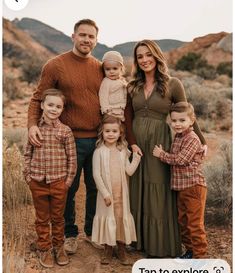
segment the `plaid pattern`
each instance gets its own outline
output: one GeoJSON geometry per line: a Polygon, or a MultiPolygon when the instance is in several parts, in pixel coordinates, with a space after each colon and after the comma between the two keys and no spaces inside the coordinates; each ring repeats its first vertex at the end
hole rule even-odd
{"type": "Polygon", "coordinates": [[[198,137],[190,127],[189,129],[180,134],[176,134],[174,140],[172,144],[170,153],[163,151],[160,155],[160,160],[171,165],[171,188],[178,191],[191,187],[198,184],[206,187],[206,183],[202,173],[201,167],[201,163],[203,158],[203,151],[201,143],[198,137]]]}
{"type": "Polygon", "coordinates": [[[51,125],[46,124],[42,118],[40,121],[38,126],[43,137],[43,139],[41,147],[35,147],[28,142],[24,153],[25,163],[24,175],[27,183],[29,183],[32,179],[39,182],[44,181],[47,183],[49,183],[60,180],[64,180],[67,185],[70,187],[76,174],[77,166],[77,162],[76,149],[74,137],[70,128],[62,123],[58,119],[51,125]]]}

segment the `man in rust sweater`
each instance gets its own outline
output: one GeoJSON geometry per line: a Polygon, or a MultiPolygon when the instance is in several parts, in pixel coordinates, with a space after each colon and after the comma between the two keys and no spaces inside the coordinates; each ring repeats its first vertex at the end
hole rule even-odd
{"type": "Polygon", "coordinates": [[[98,91],[103,77],[101,63],[91,55],[91,52],[97,44],[97,40],[98,28],[95,22],[89,19],[84,19],[77,22],[74,27],[74,32],[72,35],[72,40],[74,44],[73,49],[51,59],[44,65],[38,85],[29,104],[28,117],[29,139],[32,144],[36,146],[40,146],[43,140],[42,136],[38,127],[38,122],[41,116],[41,110],[40,105],[42,92],[47,89],[52,88],[57,88],[63,91],[66,98],[66,106],[61,116],[61,121],[72,129],[75,138],[76,144],[78,163],[77,161],[78,168],[76,176],[68,192],[67,201],[64,215],[65,219],[65,248],[68,253],[72,254],[76,252],[77,248],[78,227],[75,223],[75,195],[79,187],[80,176],[83,168],[86,188],[86,204],[85,223],[84,230],[86,234],[86,238],[89,242],[92,231],[92,223],[96,208],[96,199],[97,191],[92,174],[92,158],[97,136],[97,128],[101,119],[98,91]]]}

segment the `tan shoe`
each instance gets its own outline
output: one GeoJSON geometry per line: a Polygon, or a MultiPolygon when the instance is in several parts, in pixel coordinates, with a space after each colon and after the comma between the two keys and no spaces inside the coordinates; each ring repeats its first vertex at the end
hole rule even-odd
{"type": "Polygon", "coordinates": [[[64,247],[64,248],[68,255],[69,254],[75,254],[77,250],[78,246],[77,237],[68,237],[70,238],[65,238],[64,247]]]}
{"type": "Polygon", "coordinates": [[[118,242],[117,243],[117,256],[119,260],[122,265],[131,265],[131,263],[127,257],[126,254],[126,248],[124,243],[118,242]]]}
{"type": "Polygon", "coordinates": [[[56,247],[54,248],[55,258],[58,265],[67,265],[69,263],[69,259],[66,252],[64,248],[64,245],[63,245],[59,247],[56,247]]]}
{"type": "Polygon", "coordinates": [[[39,263],[44,267],[48,268],[52,268],[54,265],[54,257],[52,253],[52,249],[50,249],[46,251],[40,251],[39,254],[39,263]]]}
{"type": "Polygon", "coordinates": [[[101,264],[107,265],[108,264],[111,262],[113,254],[113,247],[106,244],[105,247],[103,257],[101,259],[101,264]]]}

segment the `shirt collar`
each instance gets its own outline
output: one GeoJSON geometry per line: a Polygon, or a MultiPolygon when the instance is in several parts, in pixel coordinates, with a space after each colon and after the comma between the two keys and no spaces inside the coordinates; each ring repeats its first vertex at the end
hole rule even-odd
{"type": "Polygon", "coordinates": [[[44,118],[43,115],[39,121],[39,126],[47,125],[46,126],[57,128],[55,127],[58,127],[61,123],[59,119],[57,119],[52,121],[52,124],[50,124],[46,123],[44,118]]]}
{"type": "Polygon", "coordinates": [[[176,135],[180,137],[182,137],[186,135],[192,131],[193,131],[193,127],[190,127],[181,133],[177,133],[176,135]]]}

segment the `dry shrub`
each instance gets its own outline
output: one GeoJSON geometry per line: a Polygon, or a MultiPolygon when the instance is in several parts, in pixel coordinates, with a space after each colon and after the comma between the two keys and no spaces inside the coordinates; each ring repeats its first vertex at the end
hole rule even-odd
{"type": "Polygon", "coordinates": [[[3,239],[3,260],[4,272],[14,273],[15,272],[23,272],[24,262],[23,258],[25,254],[25,239],[27,231],[27,225],[29,221],[29,217],[28,204],[32,202],[30,193],[27,185],[24,180],[22,172],[23,168],[23,158],[21,152],[15,143],[10,147],[5,139],[3,142],[3,239]]]}
{"type": "Polygon", "coordinates": [[[3,76],[3,94],[5,98],[4,99],[5,101],[9,100],[22,99],[24,96],[24,94],[19,84],[19,79],[17,78],[12,74],[11,73],[9,74],[4,73],[3,76]]]}
{"type": "Polygon", "coordinates": [[[204,166],[204,174],[206,178],[208,189],[207,205],[206,214],[206,220],[209,224],[224,225],[232,225],[232,144],[228,141],[223,141],[220,146],[218,155],[213,158],[213,159],[204,166]]]}
{"type": "Polygon", "coordinates": [[[14,144],[16,144],[22,154],[27,141],[27,129],[25,128],[4,128],[3,132],[3,136],[7,143],[8,147],[10,147],[14,144]]]}

